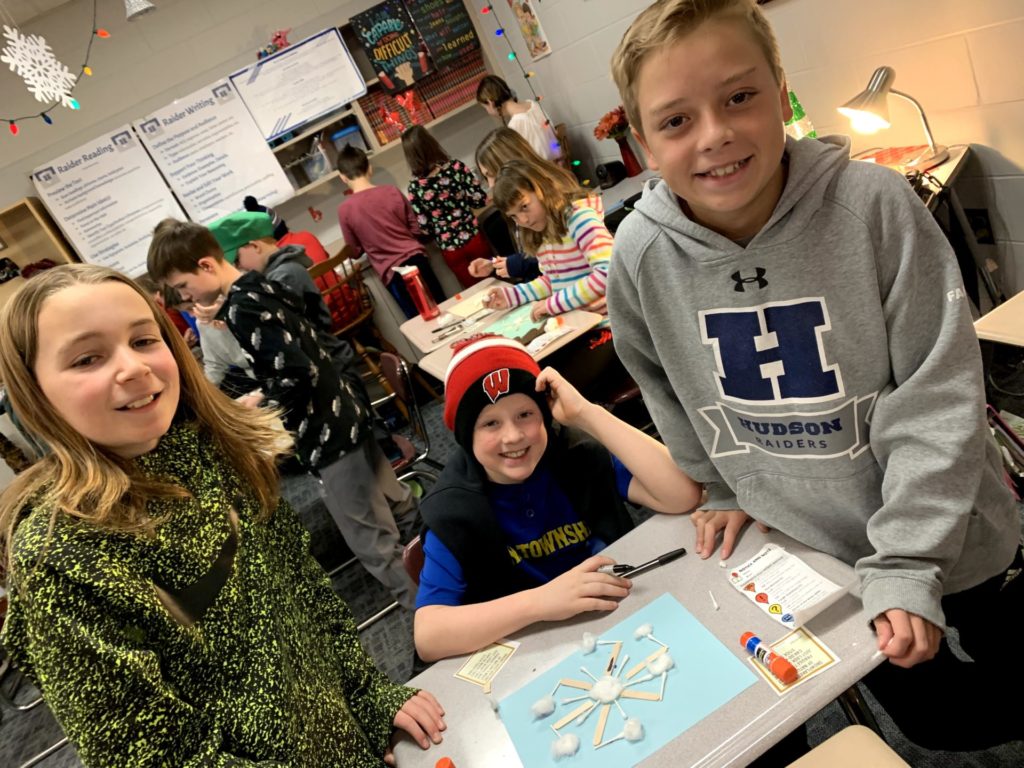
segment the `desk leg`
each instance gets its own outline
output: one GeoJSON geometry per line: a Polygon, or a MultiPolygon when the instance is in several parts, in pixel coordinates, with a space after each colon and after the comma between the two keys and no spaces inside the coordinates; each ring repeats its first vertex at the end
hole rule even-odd
{"type": "Polygon", "coordinates": [[[885,740],[883,735],[876,719],[865,701],[857,684],[854,684],[840,695],[836,700],[851,724],[863,725],[869,728],[885,740]]]}

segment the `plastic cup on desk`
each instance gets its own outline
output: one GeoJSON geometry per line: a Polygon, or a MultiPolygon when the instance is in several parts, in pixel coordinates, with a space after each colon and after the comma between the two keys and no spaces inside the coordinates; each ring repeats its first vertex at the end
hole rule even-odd
{"type": "Polygon", "coordinates": [[[440,310],[423,282],[418,267],[412,267],[402,271],[402,276],[414,304],[421,317],[425,320],[430,320],[440,315],[440,310]]]}

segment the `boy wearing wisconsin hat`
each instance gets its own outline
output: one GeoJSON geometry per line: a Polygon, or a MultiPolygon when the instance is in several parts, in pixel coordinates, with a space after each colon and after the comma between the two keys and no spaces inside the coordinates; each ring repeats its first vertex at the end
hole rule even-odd
{"type": "Polygon", "coordinates": [[[596,571],[613,560],[595,554],[633,526],[622,499],[662,512],[679,513],[692,509],[700,501],[701,487],[676,468],[665,446],[585,399],[556,370],[541,370],[522,344],[499,336],[471,340],[454,354],[445,377],[445,422],[458,443],[437,483],[420,505],[427,530],[423,536],[425,561],[420,580],[414,629],[416,650],[427,661],[473,651],[537,621],[558,621],[588,610],[612,610],[629,591],[630,581],[596,571]]]}
{"type": "Polygon", "coordinates": [[[211,306],[224,297],[215,319],[224,321],[249,360],[269,405],[279,408],[286,428],[295,435],[295,457],[305,470],[320,478],[323,501],[353,553],[373,576],[390,589],[401,606],[413,607],[415,589],[401,563],[402,547],[388,501],[399,501],[408,496],[408,489],[399,482],[372,435],[372,416],[364,390],[356,386],[327,351],[334,339],[306,317],[301,299],[256,271],[242,272],[225,257],[235,256],[253,230],[238,218],[244,214],[234,214],[212,223],[209,229],[198,224],[167,219],[156,227],[146,263],[151,276],[176,288],[184,300],[211,306]]]}

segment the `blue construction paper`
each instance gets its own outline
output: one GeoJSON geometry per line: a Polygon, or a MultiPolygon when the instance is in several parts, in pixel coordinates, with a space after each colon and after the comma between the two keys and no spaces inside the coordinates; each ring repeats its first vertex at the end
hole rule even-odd
{"type": "MultiPolygon", "coordinates": [[[[667,645],[676,665],[668,672],[663,702],[619,699],[628,716],[642,721],[645,737],[636,743],[623,739],[595,751],[593,741],[601,705],[579,726],[574,720],[560,729],[559,734],[575,733],[580,739],[580,747],[575,756],[555,760],[550,747],[557,738],[550,726],[584,702],[561,704],[562,699],[584,695],[585,691],[561,686],[555,694],[556,710],[545,718],[534,719],[530,708],[536,701],[550,694],[559,679],[590,680],[579,668],[583,666],[600,679],[613,646],[599,645],[590,655],[579,651],[500,701],[500,716],[525,767],[585,765],[589,768],[620,768],[640,762],[757,681],[755,675],[673,597],[666,593],[603,634],[598,640],[623,640],[618,662],[628,653],[627,671],[661,646],[647,638],[634,639],[634,630],[645,623],[653,624],[653,636],[667,645]]],[[[617,707],[612,706],[604,733],[604,741],[622,733],[624,720],[617,707]]],[[[661,677],[633,686],[629,690],[659,692],[661,677]]]]}

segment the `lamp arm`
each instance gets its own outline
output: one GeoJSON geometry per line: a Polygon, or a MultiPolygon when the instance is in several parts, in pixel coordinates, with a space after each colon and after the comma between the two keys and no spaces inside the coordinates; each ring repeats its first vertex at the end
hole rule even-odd
{"type": "Polygon", "coordinates": [[[928,143],[929,150],[934,154],[936,153],[936,148],[931,130],[923,108],[917,100],[908,94],[894,89],[890,89],[889,93],[899,96],[911,102],[916,108],[922,123],[928,143]]]}

